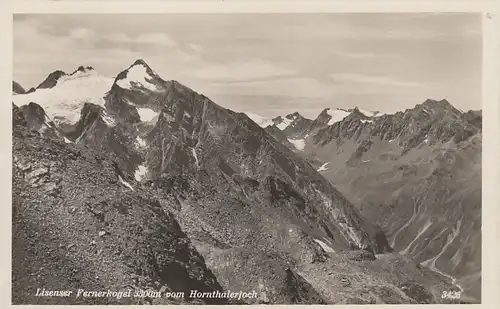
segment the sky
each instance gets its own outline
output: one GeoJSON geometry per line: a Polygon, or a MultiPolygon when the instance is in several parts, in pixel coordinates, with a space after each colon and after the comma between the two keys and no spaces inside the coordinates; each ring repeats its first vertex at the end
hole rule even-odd
{"type": "Polygon", "coordinates": [[[49,73],[59,69],[71,73],[80,65],[93,67],[102,74],[113,78],[137,59],[144,59],[164,80],[177,80],[221,105],[236,111],[247,111],[271,117],[297,111],[309,118],[315,118],[323,108],[358,108],[389,113],[410,108],[428,99],[446,99],[462,110],[481,109],[481,60],[482,56],[481,15],[473,13],[329,13],[325,14],[38,14],[18,14],[14,16],[14,79],[26,89],[38,85],[49,73]]]}

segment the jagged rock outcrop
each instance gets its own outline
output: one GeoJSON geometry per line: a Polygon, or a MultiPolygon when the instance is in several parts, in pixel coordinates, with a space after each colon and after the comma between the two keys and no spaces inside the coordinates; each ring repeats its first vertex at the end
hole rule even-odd
{"type": "Polygon", "coordinates": [[[29,130],[39,132],[41,135],[56,139],[59,141],[64,141],[65,139],[53,122],[46,114],[42,107],[35,103],[32,102],[26,105],[19,107],[13,104],[13,118],[14,125],[19,124],[25,125],[29,130]]]}

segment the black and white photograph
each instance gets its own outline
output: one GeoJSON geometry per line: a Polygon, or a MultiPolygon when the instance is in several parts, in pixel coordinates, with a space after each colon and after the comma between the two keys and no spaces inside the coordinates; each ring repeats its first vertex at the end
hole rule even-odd
{"type": "Polygon", "coordinates": [[[412,304],[482,304],[482,164],[483,14],[479,12],[417,12],[327,13],[185,13],[129,14],[23,13],[13,14],[12,95],[12,305],[85,305],[412,304]]]}

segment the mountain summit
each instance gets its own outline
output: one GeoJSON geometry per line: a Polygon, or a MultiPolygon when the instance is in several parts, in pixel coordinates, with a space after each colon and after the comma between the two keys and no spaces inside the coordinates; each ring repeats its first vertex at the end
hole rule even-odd
{"type": "Polygon", "coordinates": [[[157,91],[161,88],[161,84],[165,82],[148,66],[144,60],[138,59],[127,69],[118,74],[113,84],[123,89],[141,89],[153,91],[157,91]]]}

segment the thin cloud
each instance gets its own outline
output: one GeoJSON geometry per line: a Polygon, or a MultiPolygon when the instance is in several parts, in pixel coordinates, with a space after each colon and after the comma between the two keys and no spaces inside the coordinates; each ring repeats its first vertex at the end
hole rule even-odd
{"type": "Polygon", "coordinates": [[[75,28],[70,31],[70,37],[74,39],[81,40],[89,40],[94,39],[95,35],[94,31],[91,30],[86,28],[75,28]]]}
{"type": "Polygon", "coordinates": [[[178,44],[168,35],[164,33],[144,33],[134,38],[127,35],[123,33],[110,33],[112,34],[102,35],[101,40],[107,41],[115,43],[141,44],[147,44],[163,46],[174,47],[178,44]]]}
{"type": "Polygon", "coordinates": [[[422,83],[410,81],[403,80],[389,76],[385,76],[379,75],[380,76],[368,75],[357,74],[351,73],[342,73],[338,74],[330,74],[330,78],[337,82],[341,82],[376,85],[397,87],[420,88],[428,88],[428,86],[422,83]]]}
{"type": "Polygon", "coordinates": [[[118,43],[130,43],[135,41],[124,33],[111,33],[103,36],[102,39],[106,41],[118,43]]]}
{"type": "Polygon", "coordinates": [[[158,45],[167,46],[173,47],[177,45],[176,43],[171,37],[164,33],[145,33],[147,34],[142,34],[138,37],[136,41],[139,43],[158,44],[158,45]]]}
{"type": "Polygon", "coordinates": [[[253,59],[244,61],[228,63],[213,63],[207,64],[202,68],[193,70],[191,75],[201,80],[225,83],[246,82],[260,80],[266,80],[276,78],[294,76],[297,72],[291,68],[287,68],[285,65],[260,59],[253,59]]]}
{"type": "Polygon", "coordinates": [[[336,91],[336,87],[330,83],[323,83],[310,77],[291,77],[289,78],[283,78],[233,83],[228,86],[227,83],[210,83],[204,86],[213,93],[230,95],[263,96],[285,97],[289,99],[294,98],[306,98],[317,99],[332,98],[336,91]]]}
{"type": "Polygon", "coordinates": [[[202,52],[203,50],[203,48],[199,45],[194,43],[190,43],[188,44],[189,48],[191,48],[193,51],[198,52],[202,52]]]}

